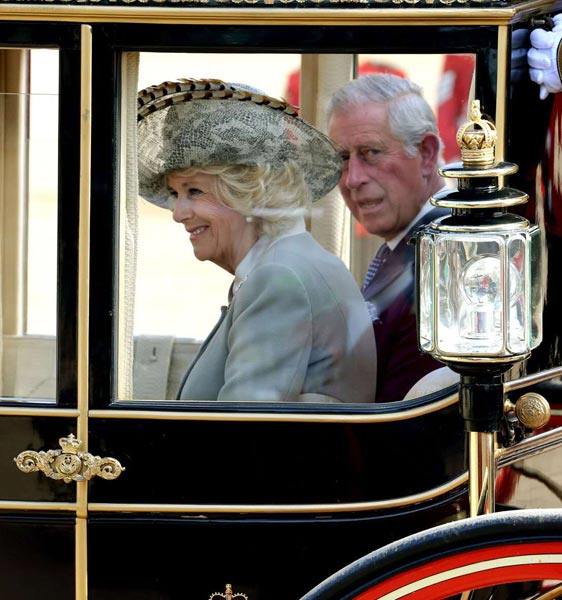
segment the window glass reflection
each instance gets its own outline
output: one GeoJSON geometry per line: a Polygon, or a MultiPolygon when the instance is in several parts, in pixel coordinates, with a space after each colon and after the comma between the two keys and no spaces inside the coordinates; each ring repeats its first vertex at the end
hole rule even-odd
{"type": "MultiPolygon", "coordinates": [[[[232,276],[209,262],[198,262],[183,228],[172,221],[172,213],[141,199],[138,204],[138,230],[136,252],[133,331],[134,359],[131,366],[132,379],[131,394],[124,393],[118,397],[146,400],[175,399],[184,374],[204,340],[215,324],[227,299],[232,276]]],[[[297,55],[182,55],[141,53],[137,89],[182,77],[213,77],[251,85],[278,97],[284,97],[294,104],[301,104],[301,57],[297,55]]],[[[450,77],[446,86],[442,82],[447,57],[439,55],[429,56],[408,56],[367,55],[358,57],[359,73],[388,72],[409,77],[421,85],[432,108],[437,112],[442,94],[453,89],[450,77]]],[[[350,256],[350,268],[357,282],[361,282],[380,241],[368,234],[355,224],[346,256],[350,256]]],[[[122,294],[120,315],[121,319],[130,305],[122,294]]],[[[322,209],[313,209],[312,222],[322,209]]],[[[125,356],[123,341],[119,357],[125,356]]],[[[341,239],[347,239],[342,230],[341,239]]]]}
{"type": "Polygon", "coordinates": [[[50,50],[35,50],[31,52],[30,71],[29,121],[28,198],[28,231],[27,238],[29,262],[27,278],[27,323],[26,330],[27,334],[55,335],[56,319],[56,250],[57,228],[57,180],[58,170],[57,159],[58,115],[58,52],[50,50]]]}
{"type": "Polygon", "coordinates": [[[3,212],[2,235],[2,377],[1,396],[9,398],[49,399],[55,397],[56,334],[57,232],[58,81],[58,50],[0,49],[0,127],[4,144],[1,163],[3,183],[0,193],[3,212]]]}

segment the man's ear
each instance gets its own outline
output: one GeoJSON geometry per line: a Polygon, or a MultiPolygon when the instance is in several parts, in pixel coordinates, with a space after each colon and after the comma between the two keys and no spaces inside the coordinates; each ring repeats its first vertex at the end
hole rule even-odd
{"type": "Polygon", "coordinates": [[[438,163],[440,151],[440,145],[439,138],[433,133],[428,132],[424,134],[419,145],[419,150],[422,161],[421,168],[422,175],[427,176],[433,175],[436,171],[438,163]]]}

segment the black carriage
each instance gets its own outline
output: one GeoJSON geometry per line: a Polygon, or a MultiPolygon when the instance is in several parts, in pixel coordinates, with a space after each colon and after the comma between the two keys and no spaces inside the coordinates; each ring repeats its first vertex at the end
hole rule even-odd
{"type": "MultiPolygon", "coordinates": [[[[225,282],[217,278],[183,289],[177,281],[200,276],[177,274],[169,258],[177,249],[166,222],[138,205],[133,176],[137,89],[169,77],[216,76],[230,68],[234,78],[255,72],[259,78],[282,74],[284,86],[297,80],[303,116],[323,127],[323,103],[332,90],[359,73],[363,64],[385,65],[427,78],[426,90],[435,96],[446,57],[463,58],[474,93],[500,132],[495,158],[520,165],[509,184],[528,193],[531,201],[524,210],[544,227],[549,253],[544,342],[528,361],[518,363],[507,379],[514,380],[560,366],[557,263],[560,255],[559,97],[541,101],[525,70],[510,57],[527,43],[525,31],[544,25],[559,6],[551,1],[408,0],[353,2],[326,0],[61,1],[0,3],[0,98],[2,242],[2,373],[0,409],[0,596],[8,600],[232,598],[296,600],[330,574],[375,549],[415,533],[468,516],[468,443],[459,413],[457,385],[419,392],[387,404],[356,405],[178,402],[173,394],[202,337],[201,333],[225,299],[225,282]],[[82,463],[77,475],[60,466],[82,463]]],[[[504,477],[500,507],[541,508],[561,506],[559,458],[554,450],[540,459],[528,459],[504,477]]],[[[309,222],[310,231],[329,249],[345,257],[358,279],[372,255],[372,245],[342,211],[339,199],[333,198],[309,222]]],[[[552,428],[561,402],[556,369],[541,384],[535,376],[507,386],[510,396],[529,386],[544,393],[553,406],[552,428]]],[[[499,450],[500,466],[512,463],[507,450],[499,450]]],[[[465,112],[467,98],[455,97],[465,112]]]]}

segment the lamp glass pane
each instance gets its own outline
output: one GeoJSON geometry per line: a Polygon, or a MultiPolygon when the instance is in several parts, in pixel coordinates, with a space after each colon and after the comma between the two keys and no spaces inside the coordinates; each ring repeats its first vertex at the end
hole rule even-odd
{"type": "Polygon", "coordinates": [[[545,286],[543,268],[543,238],[539,226],[531,226],[529,233],[529,259],[531,278],[531,293],[528,295],[530,303],[529,309],[531,334],[530,341],[530,349],[534,348],[538,346],[542,340],[543,330],[542,317],[543,319],[544,289],[545,286]]]}
{"type": "Polygon", "coordinates": [[[434,304],[434,281],[433,258],[433,244],[430,236],[424,236],[420,238],[418,259],[419,263],[419,280],[418,284],[419,294],[419,314],[418,312],[419,342],[420,348],[428,353],[433,350],[434,344],[433,334],[434,326],[433,308],[434,304]]]}
{"type": "Polygon", "coordinates": [[[509,239],[507,247],[507,255],[509,267],[507,270],[506,303],[508,310],[505,314],[508,318],[507,329],[508,334],[507,338],[508,350],[514,354],[525,354],[528,350],[528,317],[527,302],[528,292],[526,283],[528,275],[527,271],[526,242],[525,236],[519,236],[509,239]]]}
{"type": "Polygon", "coordinates": [[[454,355],[484,355],[501,353],[505,347],[504,340],[505,327],[502,317],[502,298],[505,280],[503,253],[504,247],[502,237],[478,234],[454,235],[445,234],[439,237],[436,243],[437,257],[437,278],[439,283],[437,303],[437,346],[442,353],[454,355]]]}

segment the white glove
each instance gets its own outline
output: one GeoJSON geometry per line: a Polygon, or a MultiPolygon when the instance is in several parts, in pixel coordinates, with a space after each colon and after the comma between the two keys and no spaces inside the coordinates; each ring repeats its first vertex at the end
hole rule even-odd
{"type": "Polygon", "coordinates": [[[530,68],[529,71],[531,80],[540,85],[540,98],[545,99],[549,93],[556,93],[562,90],[562,83],[558,65],[558,57],[560,42],[562,38],[562,13],[553,18],[554,26],[552,30],[548,31],[538,28],[531,32],[530,39],[532,46],[527,55],[527,60],[530,68]]]}

